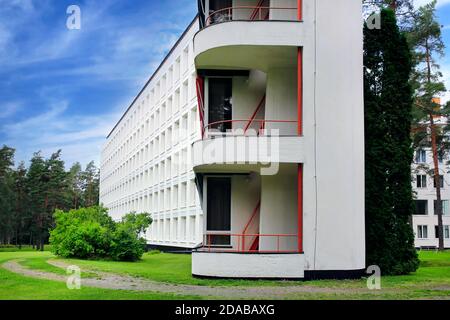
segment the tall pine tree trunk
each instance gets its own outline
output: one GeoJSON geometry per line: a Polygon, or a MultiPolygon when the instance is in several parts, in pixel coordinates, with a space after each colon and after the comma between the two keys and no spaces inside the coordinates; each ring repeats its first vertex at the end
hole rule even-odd
{"type": "MultiPolygon", "coordinates": [[[[444,249],[443,224],[442,213],[441,186],[440,188],[441,181],[439,171],[439,165],[435,126],[434,121],[433,115],[431,112],[429,116],[430,117],[431,137],[434,168],[434,178],[436,189],[436,195],[437,201],[436,208],[436,212],[438,219],[438,227],[439,249],[441,251],[445,250],[444,249]]],[[[426,47],[427,75],[427,80],[430,85],[432,81],[431,76],[431,54],[427,42],[426,47]]]]}

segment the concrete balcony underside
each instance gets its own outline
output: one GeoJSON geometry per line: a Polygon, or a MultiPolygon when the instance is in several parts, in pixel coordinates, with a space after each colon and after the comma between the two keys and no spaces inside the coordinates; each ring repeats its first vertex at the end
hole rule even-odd
{"type": "Polygon", "coordinates": [[[226,68],[235,69],[239,68],[246,69],[257,69],[266,72],[271,68],[286,67],[296,67],[296,62],[297,48],[304,45],[304,32],[303,23],[296,21],[233,21],[210,26],[198,32],[194,39],[194,50],[196,67],[202,69],[226,68]]]}
{"type": "Polygon", "coordinates": [[[273,164],[284,163],[291,163],[293,164],[304,163],[304,142],[303,137],[294,136],[272,137],[239,137],[232,136],[228,137],[219,137],[197,141],[193,145],[193,161],[194,171],[199,172],[223,172],[240,170],[244,172],[255,169],[268,168],[273,164]]]}
{"type": "Polygon", "coordinates": [[[192,252],[192,272],[194,276],[232,278],[262,278],[285,279],[299,279],[304,278],[304,254],[250,254],[206,252],[192,252]]]}

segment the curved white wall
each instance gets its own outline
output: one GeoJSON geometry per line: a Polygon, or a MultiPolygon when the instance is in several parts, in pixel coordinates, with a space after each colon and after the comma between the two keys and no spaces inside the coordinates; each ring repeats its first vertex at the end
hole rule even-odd
{"type": "Polygon", "coordinates": [[[298,21],[232,21],[229,22],[212,25],[198,32],[194,38],[194,52],[196,57],[205,52],[212,49],[221,47],[249,45],[254,46],[294,46],[296,47],[304,45],[304,32],[303,23],[298,21]]]}
{"type": "Polygon", "coordinates": [[[287,279],[292,278],[296,279],[304,277],[304,256],[301,254],[244,254],[222,253],[193,252],[192,257],[192,274],[198,276],[233,278],[276,278],[287,279]]]}

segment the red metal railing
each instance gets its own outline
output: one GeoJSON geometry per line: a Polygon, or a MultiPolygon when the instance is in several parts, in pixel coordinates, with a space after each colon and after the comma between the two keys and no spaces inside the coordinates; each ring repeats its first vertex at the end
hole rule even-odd
{"type": "Polygon", "coordinates": [[[198,107],[200,120],[201,130],[201,132],[202,138],[203,140],[205,127],[204,126],[204,79],[201,77],[197,77],[196,82],[196,90],[198,102],[198,107]]]}
{"type": "Polygon", "coordinates": [[[298,236],[297,234],[236,234],[220,232],[207,232],[204,237],[203,247],[197,250],[204,252],[245,253],[258,253],[262,254],[267,253],[300,253],[299,249],[297,248],[298,236]],[[244,238],[254,238],[258,237],[265,242],[263,246],[270,249],[261,249],[261,248],[254,250],[242,246],[244,238]],[[218,244],[214,241],[216,237],[228,237],[230,242],[218,244]]]}
{"type": "MultiPolygon", "coordinates": [[[[258,233],[259,229],[259,216],[261,204],[261,201],[259,201],[256,206],[249,220],[242,233],[243,235],[247,234],[247,232],[254,233],[258,233]],[[253,227],[251,231],[250,227],[253,227]],[[257,222],[255,223],[252,222],[257,222]]],[[[246,244],[250,243],[250,245],[249,249],[251,250],[253,245],[253,242],[259,240],[259,236],[257,236],[253,238],[255,239],[248,239],[251,241],[246,243],[247,237],[242,237],[242,248],[246,249],[247,248],[246,244]]]]}
{"type": "MultiPolygon", "coordinates": [[[[233,136],[251,136],[251,130],[244,130],[246,126],[242,126],[242,128],[237,127],[231,128],[232,132],[225,132],[221,130],[220,125],[230,124],[237,123],[247,123],[251,120],[253,124],[254,123],[260,123],[259,132],[257,132],[257,135],[264,135],[264,130],[268,124],[278,123],[279,124],[291,124],[296,126],[291,130],[293,135],[297,133],[296,132],[297,120],[279,120],[249,119],[236,119],[232,120],[225,120],[221,121],[213,122],[207,125],[203,128],[204,138],[215,135],[218,136],[228,135],[233,136]],[[242,132],[237,131],[239,128],[242,132]]],[[[281,129],[273,127],[272,129],[281,129]]]]}
{"type": "MultiPolygon", "coordinates": [[[[245,134],[252,124],[254,120],[258,114],[265,111],[263,107],[263,104],[265,107],[266,95],[265,93],[261,100],[253,114],[251,118],[247,124],[244,129],[244,134],[245,134]]],[[[264,115],[264,114],[265,113],[261,114],[264,115]]]]}
{"type": "Polygon", "coordinates": [[[295,14],[297,18],[298,7],[278,7],[256,6],[236,6],[232,7],[223,8],[213,12],[207,17],[206,22],[206,26],[208,26],[217,23],[225,22],[229,22],[235,20],[254,21],[258,21],[270,20],[270,11],[283,11],[295,14]],[[237,18],[233,18],[233,12],[238,12],[241,11],[251,11],[250,16],[246,18],[243,14],[237,18]]]}

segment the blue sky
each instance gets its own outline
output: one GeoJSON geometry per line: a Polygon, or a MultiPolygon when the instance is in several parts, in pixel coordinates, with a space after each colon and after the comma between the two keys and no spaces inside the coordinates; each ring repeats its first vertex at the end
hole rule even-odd
{"type": "Polygon", "coordinates": [[[63,157],[68,167],[76,160],[84,164],[93,159],[98,163],[101,148],[106,136],[182,32],[196,14],[196,3],[192,0],[139,1],[119,0],[0,0],[0,144],[6,144],[17,149],[16,162],[29,159],[34,151],[42,150],[45,156],[59,149],[63,149],[63,157]],[[81,8],[81,30],[67,30],[66,25],[66,8],[74,3],[81,8]]]}
{"type": "MultiPolygon", "coordinates": [[[[106,136],[196,13],[196,0],[83,0],[0,0],[0,144],[6,144],[17,149],[16,161],[29,160],[33,152],[40,150],[47,156],[58,149],[63,149],[63,157],[68,167],[77,160],[84,164],[92,160],[99,161],[101,147],[106,136]],[[67,7],[74,4],[81,8],[81,30],[70,30],[66,29],[67,7]]],[[[444,29],[444,41],[448,44],[447,55],[442,61],[442,70],[450,90],[450,0],[439,0],[438,14],[444,29]]],[[[428,0],[416,0],[416,4],[424,4],[428,0]]]]}

